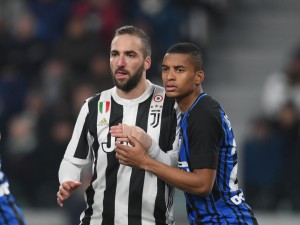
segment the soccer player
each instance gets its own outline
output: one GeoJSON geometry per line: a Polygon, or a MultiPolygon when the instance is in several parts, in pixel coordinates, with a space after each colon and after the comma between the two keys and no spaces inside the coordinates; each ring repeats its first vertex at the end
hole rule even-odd
{"type": "MultiPolygon", "coordinates": [[[[24,217],[22,210],[18,204],[17,203],[13,195],[11,194],[9,186],[8,180],[5,174],[1,169],[1,167],[2,161],[0,157],[0,224],[3,225],[25,225],[27,224],[24,217]]],[[[0,141],[1,139],[1,133],[0,135],[0,141]]]]}
{"type": "MultiPolygon", "coordinates": [[[[202,86],[204,79],[204,74],[202,62],[202,55],[200,49],[195,45],[191,43],[179,43],[172,46],[165,55],[162,64],[162,80],[168,97],[175,98],[182,114],[180,123],[181,129],[181,146],[179,154],[178,168],[173,168],[160,162],[156,161],[150,157],[145,148],[136,138],[129,135],[128,139],[131,146],[116,143],[116,155],[122,164],[141,168],[153,173],[163,180],[176,187],[184,191],[186,200],[186,206],[189,223],[193,225],[200,224],[228,225],[237,224],[258,224],[251,209],[246,202],[242,191],[238,187],[237,173],[238,165],[238,161],[236,145],[231,125],[227,116],[218,102],[203,91],[202,86]]],[[[115,128],[113,132],[115,136],[122,137],[115,128]]],[[[126,131],[124,137],[126,137],[126,131]]]]}
{"type": "MultiPolygon", "coordinates": [[[[76,123],[72,137],[67,148],[59,170],[60,187],[57,196],[58,205],[63,206],[63,202],[81,185],[80,176],[83,166],[90,162],[93,163],[93,172],[91,182],[85,193],[87,206],[80,218],[80,225],[139,225],[143,224],[152,225],[169,225],[174,224],[173,209],[173,199],[174,189],[151,173],[146,171],[121,165],[115,155],[115,140],[109,132],[110,127],[123,123],[140,127],[151,136],[152,140],[149,144],[149,156],[156,160],[171,166],[177,167],[179,147],[178,143],[179,131],[179,126],[177,122],[180,112],[173,99],[166,98],[164,88],[153,84],[146,78],[146,72],[151,66],[151,49],[149,37],[141,30],[133,26],[124,26],[117,30],[111,43],[110,62],[112,77],[115,87],[101,92],[90,98],[83,104],[76,123]]],[[[136,136],[142,142],[143,136],[137,129],[136,136]]]]}

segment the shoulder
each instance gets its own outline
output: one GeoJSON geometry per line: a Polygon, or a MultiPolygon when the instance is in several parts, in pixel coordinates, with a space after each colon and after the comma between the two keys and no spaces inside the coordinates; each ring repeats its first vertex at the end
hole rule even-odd
{"type": "Polygon", "coordinates": [[[221,107],[219,102],[210,96],[208,94],[201,99],[200,100],[195,106],[194,110],[192,110],[193,112],[199,114],[197,113],[204,114],[213,114],[218,113],[221,107]]]}
{"type": "Polygon", "coordinates": [[[221,123],[221,114],[220,116],[221,108],[220,103],[209,95],[207,95],[200,99],[200,100],[191,111],[189,116],[189,120],[190,124],[195,124],[193,125],[200,124],[207,124],[208,126],[212,126],[212,123],[216,125],[221,123]]]}
{"type": "Polygon", "coordinates": [[[112,91],[115,89],[113,88],[109,89],[103,91],[99,93],[97,93],[85,100],[85,102],[87,102],[90,106],[90,104],[94,104],[94,103],[98,102],[101,96],[106,96],[106,99],[110,99],[112,95],[112,91]]]}

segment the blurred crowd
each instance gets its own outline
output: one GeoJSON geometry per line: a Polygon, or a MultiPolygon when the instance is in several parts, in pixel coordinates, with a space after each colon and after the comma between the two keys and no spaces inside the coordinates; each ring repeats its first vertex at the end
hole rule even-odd
{"type": "MultiPolygon", "coordinates": [[[[57,175],[60,162],[72,133],[74,123],[83,101],[94,94],[113,86],[110,73],[109,60],[110,42],[114,34],[115,29],[123,25],[130,24],[140,27],[148,33],[152,41],[152,66],[147,77],[156,83],[160,82],[160,64],[162,56],[169,46],[178,41],[191,41],[201,46],[204,51],[209,48],[210,42],[217,31],[225,21],[228,10],[233,1],[227,0],[191,0],[187,2],[182,0],[30,0],[0,0],[0,130],[3,140],[0,146],[4,169],[10,181],[12,191],[23,207],[56,207],[56,193],[58,185],[57,175]]],[[[300,150],[300,48],[295,48],[285,68],[271,75],[266,79],[261,96],[261,113],[250,121],[249,135],[246,137],[243,148],[244,186],[247,200],[254,209],[265,210],[300,210],[300,162],[300,150]]],[[[69,208],[75,211],[81,209],[70,201],[69,208]]]]}
{"type": "Polygon", "coordinates": [[[123,25],[130,24],[140,27],[146,31],[152,39],[153,57],[152,67],[147,75],[149,80],[160,80],[160,60],[167,48],[177,41],[190,41],[194,42],[206,50],[215,31],[221,26],[230,5],[231,0],[191,0],[187,2],[182,0],[75,0],[0,0],[0,129],[3,139],[0,147],[3,160],[3,166],[9,178],[12,191],[22,206],[27,207],[49,207],[56,206],[56,194],[58,186],[58,180],[57,176],[59,165],[71,135],[76,117],[84,100],[96,93],[113,86],[110,73],[109,60],[110,42],[114,34],[115,29],[123,25]]]}
{"type": "Polygon", "coordinates": [[[250,131],[248,136],[245,141],[244,150],[244,162],[245,173],[243,177],[245,181],[246,195],[248,201],[253,208],[260,210],[298,212],[300,211],[300,165],[299,161],[300,157],[300,46],[294,49],[288,59],[285,68],[271,74],[266,78],[261,95],[261,112],[254,119],[250,121],[250,131]]]}

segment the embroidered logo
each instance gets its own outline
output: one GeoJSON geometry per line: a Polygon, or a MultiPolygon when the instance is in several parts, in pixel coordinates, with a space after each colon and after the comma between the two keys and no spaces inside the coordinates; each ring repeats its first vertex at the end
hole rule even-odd
{"type": "Polygon", "coordinates": [[[150,124],[153,128],[157,127],[159,125],[161,112],[162,108],[162,106],[154,105],[156,106],[151,106],[150,112],[150,116],[154,117],[152,118],[152,122],[150,124]]]}
{"type": "Polygon", "coordinates": [[[99,102],[98,107],[99,111],[102,115],[102,113],[107,113],[110,109],[110,101],[102,101],[104,102],[99,102]]]}
{"type": "Polygon", "coordinates": [[[102,120],[98,122],[98,126],[107,126],[108,124],[107,120],[104,118],[102,120]]]}

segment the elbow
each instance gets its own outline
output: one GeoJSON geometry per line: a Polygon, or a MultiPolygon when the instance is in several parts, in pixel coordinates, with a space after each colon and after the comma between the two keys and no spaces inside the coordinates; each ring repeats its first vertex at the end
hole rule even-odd
{"type": "Polygon", "coordinates": [[[209,196],[211,192],[210,190],[208,190],[198,193],[198,195],[204,198],[209,196]]]}
{"type": "Polygon", "coordinates": [[[200,187],[196,189],[198,190],[195,190],[194,194],[204,198],[209,196],[212,190],[212,187],[208,187],[208,186],[206,187],[200,187]]]}

